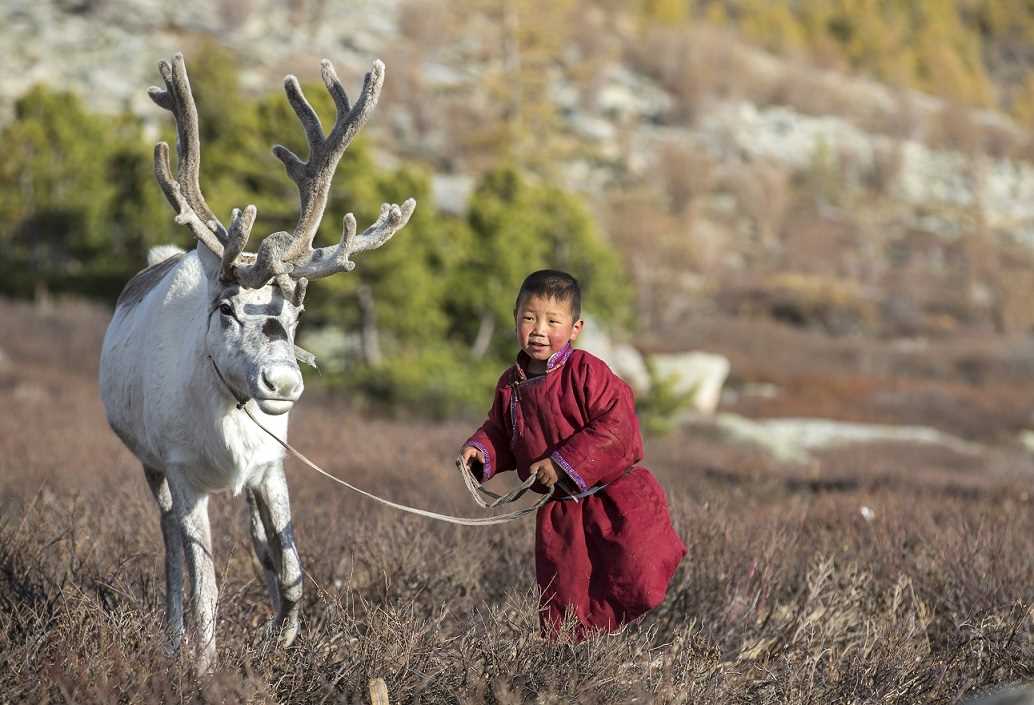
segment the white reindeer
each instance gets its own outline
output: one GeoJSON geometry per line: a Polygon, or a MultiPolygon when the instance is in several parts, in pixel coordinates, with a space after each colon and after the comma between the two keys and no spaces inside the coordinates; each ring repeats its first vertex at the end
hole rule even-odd
{"type": "Polygon", "coordinates": [[[206,203],[199,186],[200,153],[197,114],[181,53],[158,66],[167,88],[150,88],[150,98],[174,115],[177,127],[177,176],[172,177],[166,143],[155,145],[155,173],[162,189],[177,213],[176,222],[190,226],[199,244],[190,253],[163,248],[153,264],[131,279],[120,296],[104,340],[100,369],[101,394],[110,426],[142,463],[146,478],[160,509],[166,568],[166,621],[171,649],[178,650],[184,639],[182,568],[184,555],[190,580],[192,629],[198,671],[205,672],[214,664],[217,596],[207,506],[210,493],[221,490],[245,491],[250,508],[251,535],[276,614],[271,624],[286,647],[298,632],[302,574],[293,534],[282,448],[258,428],[238,407],[244,402],[271,431],[286,439],[288,412],[303,393],[303,381],[295,357],[294,340],[308,281],[354,268],[349,255],[381,246],[408,221],[416,203],[410,198],[402,206],[383,204],[379,219],[357,238],[353,214],[346,215],[340,244],[316,249],[311,246],[325,209],[333,173],[346,148],[371,114],[383,84],[384,66],[378,60],[366,76],[360,100],[352,108],[330,61],[322,61],[322,77],[336,104],[337,120],[327,136],[293,76],[285,78],[286,96],[305,129],[310,152],[306,163],[280,144],[273,148],[300,192],[300,215],[292,233],[276,232],[263,239],[256,254],[242,252],[257,214],[254,206],[233,212],[229,228],[222,227],[206,203]]]}

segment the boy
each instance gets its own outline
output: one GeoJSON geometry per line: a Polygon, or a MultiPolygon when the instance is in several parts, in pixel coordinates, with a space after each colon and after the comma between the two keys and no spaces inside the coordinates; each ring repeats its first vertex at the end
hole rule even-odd
{"type": "Polygon", "coordinates": [[[541,593],[540,624],[545,635],[555,635],[568,612],[578,620],[577,637],[594,628],[612,631],[663,602],[669,582],[686,549],[672,527],[663,490],[647,469],[637,465],[643,452],[631,389],[594,355],[571,347],[582,329],[579,284],[569,273],[546,269],[527,276],[514,303],[516,332],[520,350],[516,363],[500,377],[488,419],[465,444],[460,455],[485,482],[498,472],[516,469],[522,480],[535,474],[540,493],[557,484],[556,498],[538,510],[536,532],[536,574],[541,593]]]}

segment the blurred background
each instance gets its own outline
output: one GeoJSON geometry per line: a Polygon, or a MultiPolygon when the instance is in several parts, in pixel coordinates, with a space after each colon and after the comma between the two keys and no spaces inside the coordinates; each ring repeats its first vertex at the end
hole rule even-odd
{"type": "Polygon", "coordinates": [[[787,457],[802,457],[808,444],[887,432],[959,448],[970,442],[1018,447],[1029,441],[1034,311],[1034,7],[1009,0],[803,0],[781,3],[752,0],[481,0],[131,2],[119,0],[16,1],[0,7],[0,151],[0,294],[32,305],[23,313],[31,326],[91,301],[103,315],[154,244],[192,245],[188,229],[176,226],[153,177],[151,150],[157,140],[175,141],[170,117],[147,99],[146,87],[160,83],[156,62],[184,51],[200,115],[203,189],[218,215],[253,202],[259,210],[256,238],[294,223],[298,195],[269,149],[277,141],[302,150],[302,132],[282,93],[283,75],[296,72],[327,122],[334,112],[318,77],[319,59],[330,57],[354,98],[374,57],[387,63],[386,90],[371,122],[340,164],[320,238],[336,242],[343,214],[353,210],[364,228],[383,202],[417,197],[417,214],[390,246],[362,257],[355,272],[317,283],[299,342],[317,353],[323,372],[309,381],[368,408],[435,418],[482,415],[498,372],[513,360],[511,299],[524,274],[546,265],[573,271],[587,289],[588,346],[636,386],[646,428],[660,432],[720,411],[719,429],[761,442],[787,457]]]}

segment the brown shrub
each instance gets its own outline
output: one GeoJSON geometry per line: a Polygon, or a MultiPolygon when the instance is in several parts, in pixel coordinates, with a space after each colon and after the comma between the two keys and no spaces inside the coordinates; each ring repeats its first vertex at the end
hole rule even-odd
{"type": "Polygon", "coordinates": [[[903,146],[901,142],[896,142],[877,143],[874,148],[873,161],[872,166],[865,175],[866,185],[877,195],[884,196],[891,193],[901,173],[903,164],[903,146]]]}
{"type": "Polygon", "coordinates": [[[706,99],[712,97],[743,97],[751,95],[755,72],[751,66],[749,54],[728,34],[714,27],[696,30],[651,26],[644,33],[626,44],[626,59],[635,69],[657,81],[675,98],[672,113],[667,117],[670,122],[692,123],[698,115],[706,99]]]}
{"type": "Polygon", "coordinates": [[[685,215],[695,201],[710,190],[713,184],[715,167],[714,160],[681,144],[673,142],[660,147],[657,152],[657,162],[654,172],[659,183],[665,194],[669,212],[674,216],[685,215]]]}
{"type": "Polygon", "coordinates": [[[727,287],[718,293],[719,306],[728,314],[743,317],[766,317],[794,326],[819,329],[835,335],[872,331],[877,320],[877,307],[869,294],[853,282],[817,275],[786,273],[770,276],[738,286],[727,287]]]}
{"type": "Polygon", "coordinates": [[[930,125],[926,139],[927,143],[936,148],[955,150],[967,155],[976,155],[981,149],[982,134],[969,109],[956,103],[946,102],[930,125]]]}
{"type": "Polygon", "coordinates": [[[683,215],[674,215],[669,212],[667,197],[659,188],[644,187],[615,193],[608,199],[604,225],[610,240],[628,266],[637,295],[636,308],[641,329],[664,329],[671,321],[696,304],[699,277],[693,273],[708,269],[708,264],[722,255],[721,243],[707,237],[707,231],[695,219],[692,211],[683,215]]]}
{"type": "Polygon", "coordinates": [[[756,242],[762,246],[760,251],[756,248],[752,248],[762,258],[775,249],[778,244],[786,214],[791,202],[789,175],[785,170],[773,164],[760,162],[747,165],[731,165],[723,169],[715,178],[717,188],[733,195],[739,208],[749,219],[756,242]]]}
{"type": "Polygon", "coordinates": [[[866,422],[932,426],[971,439],[998,443],[1033,425],[1028,401],[1034,393],[1034,358],[1030,341],[1024,337],[1002,338],[984,334],[936,340],[881,340],[854,336],[832,337],[818,329],[805,329],[765,319],[745,319],[713,314],[687,317],[665,331],[663,336],[642,336],[641,343],[649,352],[672,352],[701,349],[726,355],[732,365],[724,409],[752,416],[807,416],[866,422]],[[747,384],[774,384],[773,395],[750,394],[747,384]]]}

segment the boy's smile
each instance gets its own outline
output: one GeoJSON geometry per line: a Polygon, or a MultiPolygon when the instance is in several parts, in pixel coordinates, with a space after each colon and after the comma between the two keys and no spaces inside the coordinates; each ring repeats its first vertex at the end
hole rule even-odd
{"type": "Polygon", "coordinates": [[[583,326],[583,320],[574,320],[569,302],[532,294],[522,297],[515,312],[516,333],[520,347],[531,359],[529,372],[536,373],[545,372],[547,362],[552,355],[561,350],[570,342],[576,340],[583,326]]]}

